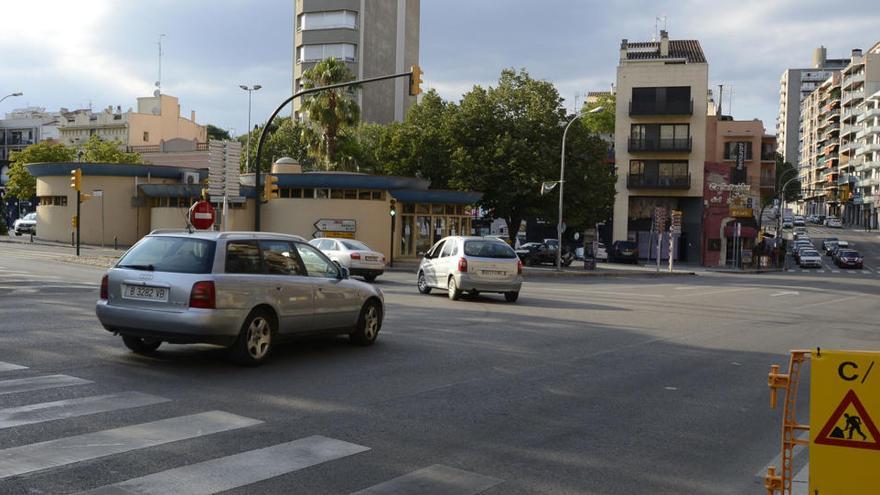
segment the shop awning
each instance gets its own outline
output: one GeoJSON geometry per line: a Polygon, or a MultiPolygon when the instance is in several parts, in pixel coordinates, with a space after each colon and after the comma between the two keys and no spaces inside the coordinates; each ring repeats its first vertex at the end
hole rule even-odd
{"type": "MultiPolygon", "coordinates": [[[[757,237],[757,232],[756,228],[743,226],[740,230],[740,237],[755,238],[757,237]]],[[[736,229],[735,225],[726,225],[724,231],[725,237],[731,238],[734,237],[736,233],[736,229]]]]}

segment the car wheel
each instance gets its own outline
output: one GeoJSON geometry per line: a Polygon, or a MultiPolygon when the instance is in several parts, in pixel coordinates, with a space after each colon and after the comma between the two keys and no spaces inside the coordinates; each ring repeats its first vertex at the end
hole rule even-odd
{"type": "Polygon", "coordinates": [[[376,340],[381,327],[382,318],[380,305],[376,301],[370,300],[363,307],[359,317],[355,331],[348,335],[352,343],[363,346],[368,346],[373,344],[376,340]]]}
{"type": "Polygon", "coordinates": [[[274,320],[267,310],[253,310],[245,321],[238,338],[230,349],[232,357],[239,364],[250,366],[255,366],[263,363],[272,349],[273,339],[275,333],[274,320]]]}
{"type": "Polygon", "coordinates": [[[125,346],[132,351],[138,354],[148,354],[156,351],[160,346],[163,341],[156,339],[143,338],[125,335],[122,335],[122,339],[125,346]]]}
{"type": "Polygon", "coordinates": [[[418,289],[421,294],[430,294],[431,288],[427,283],[424,273],[420,271],[418,275],[418,279],[417,284],[418,289]]]}
{"type": "Polygon", "coordinates": [[[514,291],[512,292],[508,292],[504,293],[505,299],[508,302],[512,303],[517,301],[519,295],[519,291],[514,291]]]}
{"type": "Polygon", "coordinates": [[[462,292],[458,287],[454,277],[449,277],[448,286],[448,295],[449,299],[454,301],[460,299],[462,292]]]}
{"type": "Polygon", "coordinates": [[[377,277],[377,275],[364,275],[364,277],[363,277],[365,281],[371,283],[375,281],[377,277]]]}

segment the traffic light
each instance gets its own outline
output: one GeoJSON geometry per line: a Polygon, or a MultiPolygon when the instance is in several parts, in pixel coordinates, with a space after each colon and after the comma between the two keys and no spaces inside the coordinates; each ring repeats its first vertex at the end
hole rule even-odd
{"type": "Polygon", "coordinates": [[[82,170],[80,168],[71,170],[71,180],[70,187],[77,191],[81,191],[82,181],[82,170]]]}
{"type": "Polygon", "coordinates": [[[392,200],[390,206],[389,214],[393,219],[396,215],[396,204],[394,200],[392,200]]]}
{"type": "Polygon", "coordinates": [[[411,66],[410,85],[409,92],[410,96],[415,96],[422,93],[421,85],[423,82],[422,77],[423,73],[418,65],[411,66]]]}
{"type": "Polygon", "coordinates": [[[78,217],[75,215],[71,217],[71,224],[72,228],[76,229],[78,225],[78,217]]]}
{"type": "Polygon", "coordinates": [[[264,183],[264,198],[267,200],[275,199],[279,197],[279,189],[277,184],[278,180],[278,177],[273,175],[266,175],[264,183]]]}

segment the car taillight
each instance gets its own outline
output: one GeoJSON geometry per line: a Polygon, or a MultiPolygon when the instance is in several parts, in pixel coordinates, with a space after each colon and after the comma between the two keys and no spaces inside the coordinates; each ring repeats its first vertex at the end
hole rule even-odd
{"type": "Polygon", "coordinates": [[[358,253],[352,253],[351,252],[350,257],[352,260],[359,260],[361,259],[361,255],[358,253]]]}
{"type": "Polygon", "coordinates": [[[194,308],[215,309],[215,287],[213,281],[201,281],[194,284],[193,285],[190,296],[189,307],[194,308]]]}
{"type": "Polygon", "coordinates": [[[518,259],[517,262],[517,274],[520,275],[522,274],[523,265],[521,260],[518,259]]]}
{"type": "Polygon", "coordinates": [[[468,270],[468,266],[467,259],[465,258],[460,258],[458,264],[458,271],[462,273],[466,273],[468,270]]]}
{"type": "Polygon", "coordinates": [[[108,275],[105,274],[101,279],[100,292],[100,299],[105,300],[109,299],[109,282],[108,275]]]}

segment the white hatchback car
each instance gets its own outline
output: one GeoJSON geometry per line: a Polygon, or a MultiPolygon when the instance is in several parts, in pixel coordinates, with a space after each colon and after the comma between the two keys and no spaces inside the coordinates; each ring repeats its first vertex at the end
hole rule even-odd
{"type": "Polygon", "coordinates": [[[457,300],[464,291],[475,295],[481,292],[503,293],[507,302],[515,302],[518,298],[522,283],[522,264],[514,250],[505,242],[493,238],[452,236],[441,239],[424,255],[418,270],[418,289],[421,294],[429,294],[433,288],[446,289],[450,299],[457,300]]]}
{"type": "Polygon", "coordinates": [[[375,251],[365,244],[357,240],[347,239],[318,238],[310,240],[309,243],[320,250],[338,265],[347,268],[350,275],[361,276],[368,282],[372,282],[380,275],[384,274],[385,264],[385,259],[383,254],[375,251]]]}

